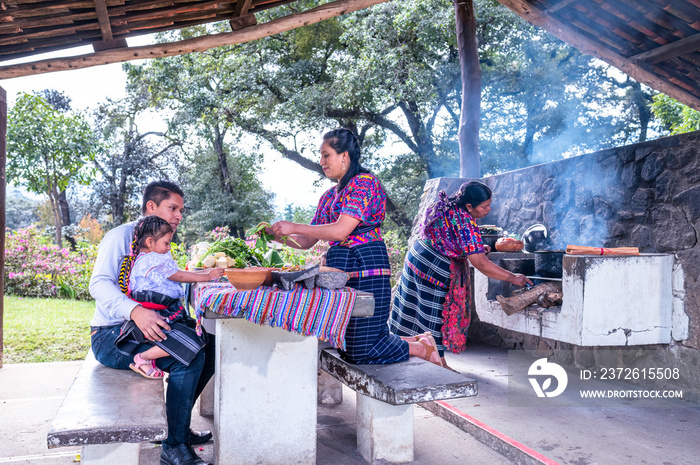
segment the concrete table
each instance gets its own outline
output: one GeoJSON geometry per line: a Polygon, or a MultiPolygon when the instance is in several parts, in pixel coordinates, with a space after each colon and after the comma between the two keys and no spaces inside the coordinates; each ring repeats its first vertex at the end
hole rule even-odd
{"type": "MultiPolygon", "coordinates": [[[[214,461],[216,465],[228,465],[250,463],[269,465],[284,463],[314,465],[316,461],[316,439],[318,340],[281,329],[252,323],[242,318],[233,318],[207,311],[203,317],[216,320],[216,372],[214,378],[214,461]]],[[[351,316],[371,316],[375,310],[373,294],[358,292],[351,316]]]]}

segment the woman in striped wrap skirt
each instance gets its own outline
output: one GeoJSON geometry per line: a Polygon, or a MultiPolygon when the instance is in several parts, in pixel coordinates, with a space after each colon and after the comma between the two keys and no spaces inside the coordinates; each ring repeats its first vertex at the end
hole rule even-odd
{"type": "Polygon", "coordinates": [[[481,272],[491,278],[508,281],[519,286],[533,283],[522,274],[514,274],[497,266],[486,258],[480,231],[474,219],[486,217],[491,207],[491,189],[475,180],[462,185],[456,194],[450,197],[443,191],[439,192],[437,201],[428,208],[420,226],[420,238],[413,243],[406,256],[402,276],[392,305],[390,328],[393,333],[404,337],[429,332],[436,341],[443,365],[447,367],[444,357],[445,348],[457,353],[465,349],[467,331],[470,323],[468,261],[481,272]]]}
{"type": "Polygon", "coordinates": [[[346,350],[340,352],[342,357],[352,363],[363,364],[388,364],[406,360],[411,354],[441,365],[435,342],[428,334],[404,339],[389,333],[388,322],[391,300],[390,265],[386,247],[381,235],[380,226],[385,216],[386,195],[378,179],[359,164],[360,144],[352,132],[346,129],[336,129],[324,135],[321,151],[320,165],[327,177],[338,180],[338,184],[327,191],[320,200],[314,217],[310,225],[282,221],[273,224],[271,230],[278,240],[283,236],[291,236],[299,248],[310,248],[319,240],[328,241],[331,246],[326,256],[326,264],[349,273],[351,277],[347,285],[358,290],[373,293],[375,300],[375,311],[372,317],[351,317],[346,332],[346,350]]]}

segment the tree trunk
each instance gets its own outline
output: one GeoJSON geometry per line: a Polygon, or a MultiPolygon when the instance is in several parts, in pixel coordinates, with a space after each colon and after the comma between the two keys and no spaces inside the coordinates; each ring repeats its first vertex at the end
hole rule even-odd
{"type": "Polygon", "coordinates": [[[69,204],[67,200],[67,195],[66,190],[58,192],[58,198],[57,198],[61,216],[62,224],[67,226],[71,224],[70,209],[69,204]]]}
{"type": "MultiPolygon", "coordinates": [[[[59,208],[61,217],[62,225],[67,226],[71,224],[70,208],[67,199],[67,191],[63,190],[58,193],[57,201],[59,208]]],[[[70,245],[72,251],[77,251],[77,245],[76,241],[73,237],[66,233],[63,237],[70,245]]]]}
{"type": "Polygon", "coordinates": [[[59,248],[62,248],[62,219],[60,209],[58,202],[58,194],[56,191],[55,187],[51,186],[47,192],[50,204],[54,218],[55,226],[55,235],[56,243],[59,248]]]}
{"type": "Polygon", "coordinates": [[[473,4],[473,0],[455,0],[456,27],[458,50],[462,80],[462,101],[461,114],[458,134],[460,153],[460,176],[466,178],[477,178],[481,176],[479,153],[480,102],[481,88],[481,75],[476,38],[476,21],[473,4]]]}
{"type": "MultiPolygon", "coordinates": [[[[122,169],[118,187],[114,200],[113,211],[113,221],[115,226],[123,224],[125,217],[126,192],[127,188],[127,180],[129,173],[122,169]]],[[[124,153],[124,161],[128,158],[130,151],[124,153]]]]}
{"type": "Polygon", "coordinates": [[[222,191],[232,195],[233,191],[230,183],[230,179],[227,161],[227,154],[223,147],[224,132],[220,132],[218,125],[214,126],[215,135],[214,142],[213,140],[214,147],[217,157],[220,170],[220,180],[222,191]]]}
{"type": "Polygon", "coordinates": [[[638,112],[640,127],[640,132],[638,142],[643,142],[647,140],[648,128],[652,115],[650,104],[649,97],[641,88],[641,84],[633,80],[632,83],[633,101],[637,108],[638,112]]]}

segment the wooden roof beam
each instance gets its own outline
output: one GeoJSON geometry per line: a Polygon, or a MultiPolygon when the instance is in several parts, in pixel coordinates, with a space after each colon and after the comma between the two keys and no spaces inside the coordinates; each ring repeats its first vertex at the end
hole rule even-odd
{"type": "Polygon", "coordinates": [[[233,31],[255,25],[257,21],[254,14],[248,14],[249,11],[252,4],[252,0],[238,0],[236,4],[233,16],[235,16],[229,22],[233,31]]]}
{"type": "Polygon", "coordinates": [[[575,2],[577,0],[562,0],[550,7],[545,10],[549,13],[554,13],[562,9],[567,7],[571,4],[575,2]]]}
{"type": "Polygon", "coordinates": [[[700,98],[671,83],[666,81],[646,70],[630,59],[604,47],[568,26],[534,5],[530,4],[524,0],[497,0],[502,4],[532,24],[542,28],[567,43],[583,52],[599,59],[619,69],[639,82],[666,94],[692,108],[700,111],[700,98]]]}
{"type": "Polygon", "coordinates": [[[337,0],[303,12],[291,14],[271,21],[228,33],[215,34],[169,43],[100,51],[95,53],[70,57],[48,59],[35,62],[4,66],[0,66],[0,79],[4,79],[74,69],[79,69],[113,63],[181,55],[196,52],[201,52],[217,47],[245,43],[316,23],[351,12],[363,9],[388,0],[337,0]]]}
{"type": "Polygon", "coordinates": [[[629,59],[636,63],[643,62],[649,64],[654,64],[672,59],[690,53],[700,51],[700,33],[675,41],[663,46],[658,47],[648,51],[633,56],[629,59]]]}
{"type": "Polygon", "coordinates": [[[103,42],[93,44],[93,48],[96,52],[102,50],[117,48],[127,47],[126,39],[123,38],[119,39],[114,39],[112,31],[108,12],[105,0],[93,0],[95,5],[96,12],[102,36],[103,42]]]}

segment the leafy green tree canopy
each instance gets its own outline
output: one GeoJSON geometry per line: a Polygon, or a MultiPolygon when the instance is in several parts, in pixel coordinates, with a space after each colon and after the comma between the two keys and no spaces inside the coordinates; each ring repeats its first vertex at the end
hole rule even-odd
{"type": "Polygon", "coordinates": [[[665,129],[669,130],[673,135],[700,130],[700,112],[680,103],[667,95],[661,94],[656,94],[653,99],[652,110],[665,129]]]}
{"type": "Polygon", "coordinates": [[[17,185],[26,187],[28,191],[39,194],[45,194],[50,201],[56,224],[56,243],[62,245],[61,233],[63,224],[60,211],[59,197],[71,183],[88,185],[92,179],[92,170],[88,163],[94,158],[99,146],[90,126],[81,115],[57,111],[41,96],[23,93],[18,98],[8,115],[7,148],[8,155],[7,166],[7,178],[17,185]]]}

